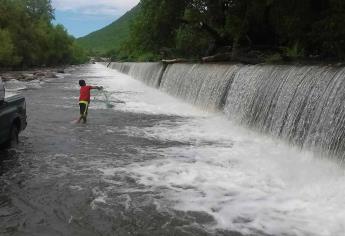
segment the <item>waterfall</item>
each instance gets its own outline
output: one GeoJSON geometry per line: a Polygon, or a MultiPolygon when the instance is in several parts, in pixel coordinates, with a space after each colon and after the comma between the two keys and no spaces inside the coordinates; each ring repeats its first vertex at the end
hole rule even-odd
{"type": "Polygon", "coordinates": [[[226,115],[230,118],[272,135],[281,137],[295,144],[306,147],[311,147],[320,151],[325,150],[337,155],[344,155],[345,147],[345,140],[343,136],[345,135],[345,95],[343,91],[345,91],[345,68],[340,68],[309,66],[245,66],[240,69],[235,77],[228,95],[225,110],[226,115]]]}
{"type": "Polygon", "coordinates": [[[174,64],[166,66],[159,63],[111,63],[111,67],[129,75],[174,96],[182,99],[205,110],[212,111],[216,110],[224,112],[227,117],[241,124],[271,135],[282,138],[293,144],[318,151],[322,151],[345,158],[345,68],[319,66],[255,65],[257,66],[239,65],[209,64],[174,64]]]}
{"type": "Polygon", "coordinates": [[[162,75],[165,69],[164,65],[160,63],[111,63],[110,68],[115,69],[121,72],[122,73],[127,74],[136,79],[142,80],[145,84],[149,85],[149,86],[158,88],[162,77],[162,75]]]}
{"type": "Polygon", "coordinates": [[[200,107],[208,111],[221,110],[225,102],[227,92],[237,71],[240,67],[237,65],[217,65],[215,64],[211,65],[193,64],[195,65],[187,64],[175,64],[167,67],[162,79],[160,87],[161,90],[171,95],[181,98],[190,103],[200,107]]]}

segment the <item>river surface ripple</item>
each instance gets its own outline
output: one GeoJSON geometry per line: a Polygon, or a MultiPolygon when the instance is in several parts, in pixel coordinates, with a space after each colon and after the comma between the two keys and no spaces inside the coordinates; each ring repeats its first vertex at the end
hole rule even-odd
{"type": "Polygon", "coordinates": [[[280,142],[237,127],[220,114],[207,114],[146,86],[135,80],[99,65],[87,65],[68,69],[64,77],[50,80],[35,86],[21,85],[20,92],[27,98],[28,120],[27,130],[21,134],[21,143],[17,148],[0,152],[0,235],[50,236],[59,235],[158,235],[222,235],[226,236],[241,235],[340,235],[345,232],[345,181],[343,168],[335,163],[284,145],[280,142]],[[78,115],[78,79],[85,79],[88,83],[104,86],[110,97],[105,98],[96,92],[90,108],[88,124],[72,124],[78,115]],[[105,104],[106,98],[112,106],[105,104]]]}

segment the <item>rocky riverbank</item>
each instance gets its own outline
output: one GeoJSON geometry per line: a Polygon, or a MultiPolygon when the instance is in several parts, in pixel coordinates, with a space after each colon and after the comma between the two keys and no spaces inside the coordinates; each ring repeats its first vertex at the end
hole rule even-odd
{"type": "Polygon", "coordinates": [[[1,77],[3,81],[15,80],[22,81],[24,81],[43,80],[51,78],[57,78],[59,73],[60,74],[64,74],[66,69],[62,68],[39,68],[37,69],[28,70],[22,71],[12,71],[0,72],[0,79],[1,77]]]}

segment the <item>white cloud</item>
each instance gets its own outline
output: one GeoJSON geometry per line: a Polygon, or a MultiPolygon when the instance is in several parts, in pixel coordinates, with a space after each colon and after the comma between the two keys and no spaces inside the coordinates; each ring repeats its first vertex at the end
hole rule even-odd
{"type": "Polygon", "coordinates": [[[52,0],[53,7],[57,10],[62,11],[68,11],[77,12],[81,14],[94,15],[110,15],[114,16],[115,15],[122,14],[130,9],[139,3],[139,0],[52,0]]]}

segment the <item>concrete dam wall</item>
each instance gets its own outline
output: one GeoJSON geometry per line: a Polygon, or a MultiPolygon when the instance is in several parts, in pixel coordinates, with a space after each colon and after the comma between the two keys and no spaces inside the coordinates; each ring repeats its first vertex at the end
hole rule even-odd
{"type": "Polygon", "coordinates": [[[270,135],[281,138],[295,145],[316,151],[325,152],[329,155],[345,159],[345,68],[322,66],[261,65],[244,65],[236,64],[232,65],[210,64],[177,64],[165,65],[161,63],[110,63],[108,67],[129,75],[134,78],[142,81],[146,84],[208,111],[221,111],[230,119],[240,124],[270,135]]]}

